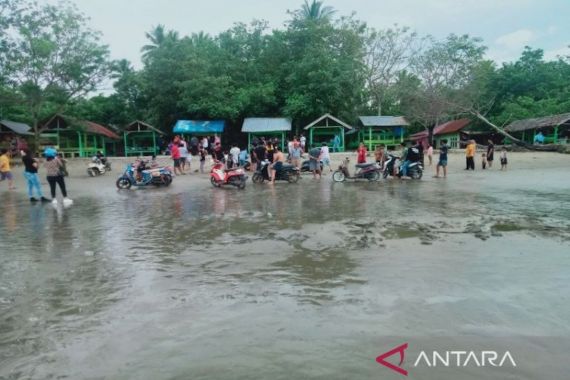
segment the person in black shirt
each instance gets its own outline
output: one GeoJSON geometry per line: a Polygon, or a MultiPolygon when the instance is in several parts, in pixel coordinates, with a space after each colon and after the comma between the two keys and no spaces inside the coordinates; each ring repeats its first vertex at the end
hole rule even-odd
{"type": "Polygon", "coordinates": [[[220,142],[216,143],[214,148],[213,150],[212,157],[213,157],[215,161],[219,161],[225,163],[225,158],[224,153],[222,149],[220,142]]]}
{"type": "Polygon", "coordinates": [[[264,145],[263,144],[259,144],[254,150],[255,156],[258,163],[260,163],[265,160],[266,160],[266,149],[264,145]]]}
{"type": "Polygon", "coordinates": [[[33,192],[35,188],[37,195],[42,202],[48,202],[49,200],[43,196],[38,174],[38,162],[32,155],[30,150],[26,149],[21,151],[22,161],[25,167],[24,176],[26,178],[28,185],[28,194],[31,202],[36,202],[39,200],[33,197],[33,192]]]}

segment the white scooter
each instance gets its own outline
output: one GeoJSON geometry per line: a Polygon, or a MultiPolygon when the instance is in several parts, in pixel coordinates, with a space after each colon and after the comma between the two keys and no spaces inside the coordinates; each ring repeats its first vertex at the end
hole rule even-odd
{"type": "Polygon", "coordinates": [[[87,170],[88,175],[92,177],[95,177],[104,174],[109,171],[111,171],[111,163],[106,159],[102,160],[97,157],[93,157],[91,162],[89,164],[87,170]]]}

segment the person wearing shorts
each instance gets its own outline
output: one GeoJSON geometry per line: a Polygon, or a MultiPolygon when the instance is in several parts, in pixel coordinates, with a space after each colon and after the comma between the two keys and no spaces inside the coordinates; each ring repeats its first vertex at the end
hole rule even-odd
{"type": "Polygon", "coordinates": [[[310,149],[309,154],[309,169],[313,174],[313,178],[315,178],[315,180],[318,173],[320,179],[321,176],[320,164],[321,153],[321,149],[317,147],[310,149]]]}
{"type": "Polygon", "coordinates": [[[180,157],[181,159],[181,155],[179,147],[179,141],[175,141],[172,145],[171,152],[171,157],[173,161],[174,171],[175,176],[177,174],[182,175],[180,157]]]}
{"type": "Polygon", "coordinates": [[[441,141],[442,145],[440,147],[440,154],[438,163],[436,167],[436,178],[440,178],[439,171],[440,173],[440,168],[443,168],[443,176],[445,179],[447,175],[448,153],[449,148],[447,145],[447,141],[448,140],[444,139],[441,141]]]}

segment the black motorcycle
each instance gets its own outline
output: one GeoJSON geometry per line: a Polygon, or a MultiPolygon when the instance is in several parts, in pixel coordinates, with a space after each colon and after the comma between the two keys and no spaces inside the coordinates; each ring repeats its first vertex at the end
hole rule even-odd
{"type": "MultiPolygon", "coordinates": [[[[279,171],[278,170],[275,176],[275,181],[279,180],[286,181],[290,183],[295,183],[299,180],[300,176],[299,169],[294,166],[290,164],[284,163],[279,171]]],[[[253,174],[252,179],[253,183],[262,183],[267,180],[270,181],[269,168],[270,162],[267,160],[265,160],[258,164],[257,171],[253,174]]]]}

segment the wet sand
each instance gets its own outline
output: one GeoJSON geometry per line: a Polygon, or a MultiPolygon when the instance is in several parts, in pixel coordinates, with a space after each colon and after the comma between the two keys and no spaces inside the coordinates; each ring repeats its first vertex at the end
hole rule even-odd
{"type": "Polygon", "coordinates": [[[245,190],[212,188],[206,175],[177,176],[170,188],[117,191],[114,185],[124,160],[112,159],[114,171],[102,177],[88,178],[85,161],[70,162],[69,194],[76,204],[68,209],[29,204],[19,168],[15,168],[17,191],[9,192],[1,187],[0,296],[0,378],[143,379],[326,379],[403,378],[374,361],[377,356],[407,341],[411,345],[404,365],[413,379],[566,379],[570,369],[565,355],[570,348],[570,254],[570,200],[568,171],[570,156],[551,153],[509,153],[509,171],[496,170],[465,172],[463,154],[451,154],[449,179],[432,179],[429,167],[423,181],[388,181],[333,184],[329,174],[319,181],[306,176],[297,184],[249,185],[245,190]],[[413,358],[421,350],[482,349],[509,350],[517,362],[517,368],[413,368],[413,358]]]}

